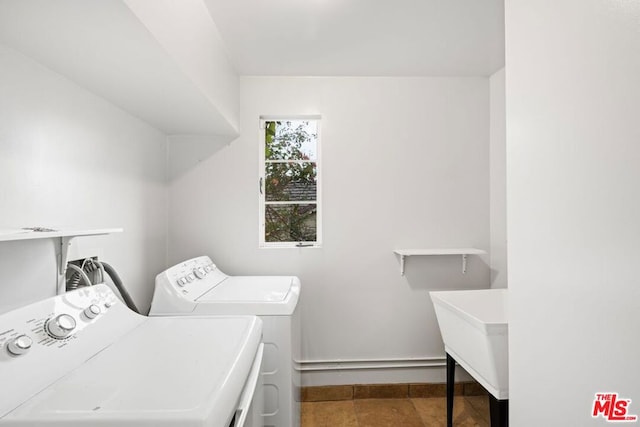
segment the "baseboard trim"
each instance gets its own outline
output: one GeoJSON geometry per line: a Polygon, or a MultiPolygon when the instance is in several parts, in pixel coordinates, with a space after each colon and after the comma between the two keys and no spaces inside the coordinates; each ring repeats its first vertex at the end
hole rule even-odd
{"type": "Polygon", "coordinates": [[[386,359],[359,359],[337,360],[310,360],[298,361],[296,364],[296,369],[302,372],[338,371],[351,370],[393,369],[426,368],[439,368],[447,366],[445,357],[431,357],[429,358],[408,358],[386,359]]]}
{"type": "MultiPolygon", "coordinates": [[[[442,383],[405,383],[401,384],[361,384],[320,386],[301,387],[301,401],[306,402],[335,401],[365,399],[442,398],[446,396],[446,384],[442,383]]],[[[473,381],[468,382],[460,382],[455,384],[454,393],[459,396],[478,396],[487,395],[487,393],[481,385],[473,381]]]]}

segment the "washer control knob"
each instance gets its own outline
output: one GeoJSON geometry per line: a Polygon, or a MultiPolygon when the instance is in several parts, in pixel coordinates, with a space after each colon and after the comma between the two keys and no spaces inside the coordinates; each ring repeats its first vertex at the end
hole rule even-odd
{"type": "Polygon", "coordinates": [[[29,351],[33,343],[32,339],[28,336],[23,334],[13,339],[8,343],[7,347],[7,351],[11,354],[17,356],[24,354],[29,351]]]}
{"type": "Polygon", "coordinates": [[[201,267],[199,267],[195,269],[194,268],[193,272],[198,279],[202,279],[204,278],[206,274],[205,270],[201,267]]]}
{"type": "Polygon", "coordinates": [[[97,317],[101,312],[101,310],[99,306],[95,304],[92,304],[86,308],[83,312],[88,319],[93,319],[97,317]]]}
{"type": "Polygon", "coordinates": [[[52,338],[59,339],[63,339],[67,337],[72,333],[76,326],[76,321],[71,315],[67,314],[61,314],[57,316],[48,320],[46,324],[46,331],[52,338]]]}

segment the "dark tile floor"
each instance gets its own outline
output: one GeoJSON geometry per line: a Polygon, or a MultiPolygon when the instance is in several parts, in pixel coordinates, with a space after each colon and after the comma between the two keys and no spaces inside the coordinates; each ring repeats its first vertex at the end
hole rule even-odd
{"type": "MultiPolygon", "coordinates": [[[[307,402],[302,402],[302,427],[437,427],[446,427],[446,399],[439,397],[427,398],[360,399],[350,400],[307,402]]],[[[454,402],[454,426],[459,427],[489,427],[489,402],[487,396],[456,396],[454,402]]]]}

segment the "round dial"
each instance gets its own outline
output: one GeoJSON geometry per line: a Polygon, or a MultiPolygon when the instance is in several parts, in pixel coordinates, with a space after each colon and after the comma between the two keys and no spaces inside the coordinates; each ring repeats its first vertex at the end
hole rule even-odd
{"type": "Polygon", "coordinates": [[[59,339],[63,339],[67,337],[72,333],[76,326],[76,321],[71,315],[67,314],[61,314],[49,320],[46,325],[46,331],[52,338],[59,339]]]}
{"type": "Polygon", "coordinates": [[[11,340],[8,344],[7,349],[10,354],[18,356],[24,354],[31,348],[33,341],[29,336],[23,334],[11,340]]]}
{"type": "Polygon", "coordinates": [[[93,319],[97,317],[101,312],[101,310],[99,306],[95,304],[92,304],[86,308],[83,312],[88,319],[93,319]]]}
{"type": "Polygon", "coordinates": [[[203,268],[200,267],[195,269],[194,268],[193,272],[198,279],[203,279],[206,274],[206,273],[203,268]]]}

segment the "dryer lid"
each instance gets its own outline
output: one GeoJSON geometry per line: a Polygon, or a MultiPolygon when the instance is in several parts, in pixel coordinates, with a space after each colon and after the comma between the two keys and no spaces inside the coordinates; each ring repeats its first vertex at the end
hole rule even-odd
{"type": "Polygon", "coordinates": [[[260,320],[254,317],[220,317],[213,318],[149,318],[142,325],[27,401],[4,417],[1,424],[19,425],[66,426],[98,425],[108,427],[142,425],[191,427],[216,424],[231,417],[258,348],[262,329],[260,320]]]}
{"type": "Polygon", "coordinates": [[[228,278],[195,300],[201,302],[267,302],[284,302],[291,289],[294,278],[289,276],[229,276],[228,278]]]}

